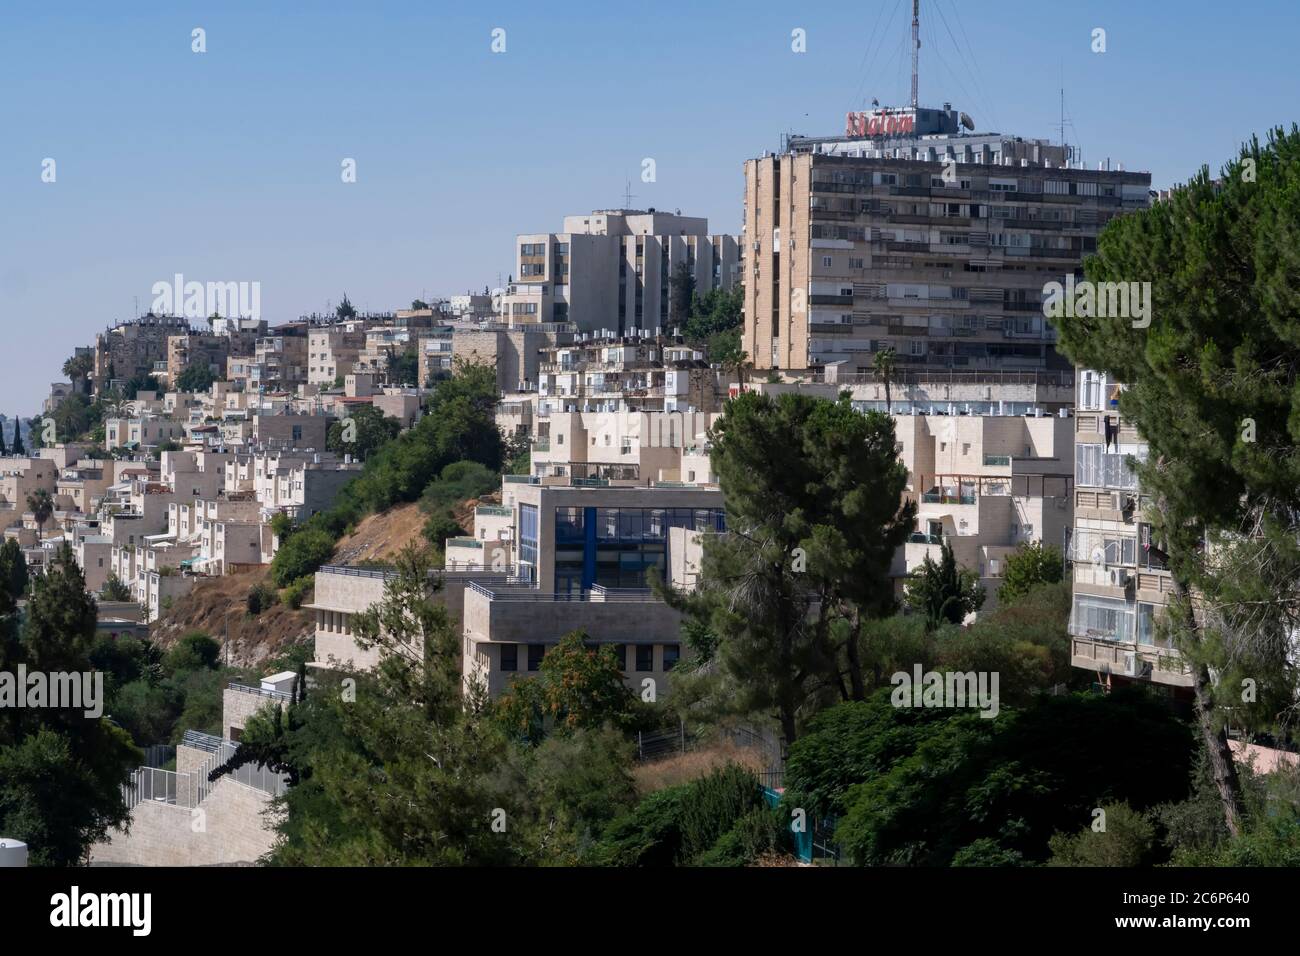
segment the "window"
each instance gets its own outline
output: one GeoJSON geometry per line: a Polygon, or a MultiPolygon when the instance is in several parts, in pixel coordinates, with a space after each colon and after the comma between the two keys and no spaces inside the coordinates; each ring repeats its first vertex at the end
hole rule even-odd
{"type": "Polygon", "coordinates": [[[822,256],[822,264],[823,268],[832,268],[832,256],[822,256]]]}
{"type": "Polygon", "coordinates": [[[539,670],[545,654],[545,645],[541,644],[528,644],[528,671],[535,672],[539,670]]]}
{"type": "Polygon", "coordinates": [[[653,670],[653,645],[636,645],[636,672],[649,672],[653,670]]]}
{"type": "Polygon", "coordinates": [[[517,671],[518,665],[518,645],[513,643],[502,644],[500,651],[500,670],[504,672],[513,672],[517,671]]]}
{"type": "Polygon", "coordinates": [[[1097,411],[1102,410],[1102,397],[1105,387],[1105,377],[1100,373],[1085,369],[1081,374],[1081,393],[1079,406],[1081,410],[1097,411]]]}
{"type": "Polygon", "coordinates": [[[1134,608],[1124,602],[1088,595],[1076,595],[1073,611],[1072,629],[1075,634],[1125,643],[1134,643],[1134,608]]]}
{"type": "Polygon", "coordinates": [[[612,645],[613,652],[618,665],[621,670],[626,670],[626,644],[619,643],[612,645]]]}
{"type": "Polygon", "coordinates": [[[677,663],[680,657],[680,644],[667,644],[663,646],[663,667],[664,671],[670,671],[677,663]]]}

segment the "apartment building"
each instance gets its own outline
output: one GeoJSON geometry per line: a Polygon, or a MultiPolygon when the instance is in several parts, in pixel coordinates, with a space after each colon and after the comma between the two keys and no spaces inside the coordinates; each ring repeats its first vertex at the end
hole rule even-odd
{"type": "Polygon", "coordinates": [[[906,580],[929,558],[938,562],[942,544],[948,544],[959,564],[977,572],[987,593],[983,614],[997,606],[996,594],[1009,557],[1020,545],[1036,543],[1065,550],[1072,519],[1074,423],[1066,412],[1055,416],[911,414],[895,416],[901,458],[910,473],[907,497],[917,503],[917,528],[896,559],[891,573],[901,598],[906,580]]]}
{"type": "Polygon", "coordinates": [[[578,336],[572,323],[507,326],[493,324],[485,328],[455,328],[450,339],[450,354],[443,348],[436,349],[429,358],[425,373],[433,373],[435,361],[440,369],[449,369],[456,359],[479,364],[486,364],[496,368],[498,389],[503,393],[536,390],[540,377],[540,369],[546,355],[556,348],[573,343],[578,336]]]}
{"type": "Polygon", "coordinates": [[[704,355],[672,337],[615,336],[609,332],[543,350],[538,375],[537,398],[539,411],[712,411],[720,409],[727,396],[731,378],[705,361],[704,355]]]}
{"type": "Polygon", "coordinates": [[[1070,552],[1073,562],[1073,603],[1070,624],[1072,665],[1097,675],[1098,682],[1108,686],[1129,681],[1143,681],[1184,692],[1193,685],[1193,676],[1176,650],[1159,640],[1155,624],[1174,587],[1162,551],[1153,544],[1150,523],[1143,519],[1147,504],[1130,461],[1146,461],[1147,447],[1134,426],[1119,414],[1119,396],[1123,386],[1104,373],[1080,368],[1078,375],[1078,406],[1075,418],[1075,510],[1070,552]]]}
{"type": "Polygon", "coordinates": [[[110,418],[105,421],[105,447],[109,452],[119,448],[154,447],[166,441],[182,441],[186,435],[184,422],[162,417],[150,416],[129,418],[110,418]]]}
{"type": "Polygon", "coordinates": [[[167,339],[166,370],[168,382],[174,386],[180,376],[191,367],[206,369],[219,377],[224,374],[231,351],[231,340],[229,336],[191,332],[183,335],[170,335],[167,339]]]}
{"type": "Polygon", "coordinates": [[[621,333],[635,329],[666,329],[688,317],[676,314],[671,302],[670,280],[681,264],[690,272],[700,295],[714,288],[730,288],[738,279],[739,247],[735,236],[709,235],[707,219],[651,210],[601,209],[586,215],[565,217],[561,233],[518,235],[515,279],[501,298],[501,320],[513,326],[538,323],[573,323],[579,330],[614,329],[621,333]]]}
{"type": "Polygon", "coordinates": [[[639,411],[623,408],[612,411],[539,411],[531,451],[532,476],[600,480],[647,485],[670,483],[715,483],[705,454],[703,464],[684,466],[684,457],[702,447],[707,432],[719,416],[719,412],[639,411]]]}
{"type": "Polygon", "coordinates": [[[41,457],[0,457],[0,532],[22,525],[23,515],[27,508],[27,497],[38,489],[42,489],[54,495],[60,469],[52,459],[41,457]]]}
{"type": "Polygon", "coordinates": [[[1079,272],[1083,257],[1096,250],[1096,236],[1111,218],[1149,204],[1150,173],[1081,168],[1068,146],[996,133],[974,133],[971,121],[946,104],[942,110],[912,107],[849,115],[844,137],[790,137],[782,151],[745,162],[745,305],[744,346],[756,368],[806,369],[843,361],[851,372],[871,369],[875,353],[893,348],[899,369],[1069,370],[1055,349],[1055,332],[1043,317],[1044,285],[1079,272]]]}
{"type": "Polygon", "coordinates": [[[366,337],[364,331],[350,331],[344,328],[328,329],[311,329],[308,334],[307,380],[308,384],[332,387],[338,378],[346,376],[352,372],[366,343],[366,337]]]}
{"type": "Polygon", "coordinates": [[[252,440],[257,445],[269,448],[284,448],[304,450],[325,450],[331,418],[324,415],[278,414],[254,414],[252,418],[252,440]]]}
{"type": "Polygon", "coordinates": [[[192,332],[186,318],[175,316],[156,316],[151,312],[136,319],[118,324],[97,335],[94,348],[94,379],[96,395],[114,383],[122,384],[137,375],[151,374],[160,363],[165,369],[168,358],[168,339],[174,335],[188,336],[192,332]]]}

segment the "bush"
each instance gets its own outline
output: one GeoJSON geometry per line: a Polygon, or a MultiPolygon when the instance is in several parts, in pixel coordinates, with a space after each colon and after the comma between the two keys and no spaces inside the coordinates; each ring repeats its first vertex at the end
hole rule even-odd
{"type": "Polygon", "coordinates": [[[250,615],[256,616],[278,603],[279,597],[276,590],[264,584],[259,584],[251,588],[247,597],[247,610],[250,615]]]}
{"type": "Polygon", "coordinates": [[[280,546],[272,565],[272,577],[277,587],[286,587],[304,576],[313,574],[333,556],[335,540],[325,531],[308,527],[294,533],[280,546]]]}
{"type": "Polygon", "coordinates": [[[1088,826],[1071,835],[1057,833],[1048,841],[1052,855],[1047,864],[1052,866],[1137,867],[1152,863],[1155,844],[1155,827],[1147,815],[1136,811],[1126,803],[1105,804],[1100,808],[1104,814],[1104,830],[1095,830],[1088,826]]]}
{"type": "Polygon", "coordinates": [[[283,595],[283,601],[290,609],[299,610],[305,601],[307,596],[314,588],[314,576],[309,575],[301,577],[286,588],[283,595]]]}
{"type": "Polygon", "coordinates": [[[204,670],[208,670],[216,667],[220,658],[221,648],[220,644],[205,633],[194,631],[185,635],[166,654],[163,660],[163,671],[169,676],[184,672],[204,670]]]}
{"type": "Polygon", "coordinates": [[[620,866],[735,865],[750,861],[764,848],[777,844],[770,826],[775,817],[746,819],[758,811],[766,811],[761,786],[752,772],[734,764],[716,770],[709,776],[682,786],[663,789],[644,798],[633,810],[618,817],[609,826],[593,855],[598,864],[620,866]]]}

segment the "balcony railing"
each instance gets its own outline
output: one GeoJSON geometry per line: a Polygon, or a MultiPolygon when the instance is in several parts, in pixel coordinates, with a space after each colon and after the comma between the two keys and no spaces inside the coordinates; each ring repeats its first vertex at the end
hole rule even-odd
{"type": "Polygon", "coordinates": [[[976,503],[976,496],[972,494],[970,495],[955,495],[932,492],[928,492],[921,495],[921,501],[924,503],[939,504],[951,504],[972,505],[976,503]]]}
{"type": "Polygon", "coordinates": [[[243,693],[260,696],[270,699],[285,702],[291,702],[293,698],[292,693],[281,691],[271,690],[259,687],[254,687],[232,681],[228,685],[228,689],[243,693]]]}
{"type": "Polygon", "coordinates": [[[995,455],[984,454],[983,461],[984,466],[995,467],[1009,467],[1011,464],[1011,456],[995,455]]]}
{"type": "Polygon", "coordinates": [[[916,544],[937,545],[942,545],[944,541],[943,535],[930,534],[919,532],[913,532],[908,539],[908,543],[916,544]]]}

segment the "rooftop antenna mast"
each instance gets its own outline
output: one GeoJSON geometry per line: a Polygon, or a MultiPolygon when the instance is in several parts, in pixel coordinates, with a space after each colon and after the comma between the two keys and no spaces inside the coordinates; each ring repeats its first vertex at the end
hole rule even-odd
{"type": "Polygon", "coordinates": [[[911,107],[915,110],[918,106],[918,82],[920,41],[919,32],[919,0],[913,0],[913,17],[911,27],[912,57],[911,82],[911,107]]]}
{"type": "Polygon", "coordinates": [[[624,209],[632,209],[632,200],[635,196],[631,191],[631,187],[630,180],[627,180],[625,185],[624,204],[624,209]]]}

